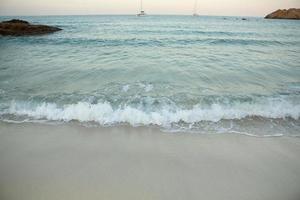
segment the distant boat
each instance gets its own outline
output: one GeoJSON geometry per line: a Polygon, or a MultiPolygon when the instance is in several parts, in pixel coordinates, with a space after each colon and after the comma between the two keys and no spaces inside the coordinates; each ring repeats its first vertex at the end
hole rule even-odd
{"type": "Polygon", "coordinates": [[[140,13],[137,14],[137,16],[145,16],[146,14],[144,10],[143,9],[143,0],[141,0],[140,3],[140,13]]]}
{"type": "Polygon", "coordinates": [[[195,0],[193,14],[193,16],[199,16],[198,11],[198,0],[195,0]]]}

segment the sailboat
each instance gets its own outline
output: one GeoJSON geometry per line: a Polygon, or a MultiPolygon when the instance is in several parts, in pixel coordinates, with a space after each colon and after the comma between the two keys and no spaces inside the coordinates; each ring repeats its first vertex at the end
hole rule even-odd
{"type": "Polygon", "coordinates": [[[195,0],[194,7],[193,16],[199,16],[198,13],[198,0],[195,0]]]}
{"type": "Polygon", "coordinates": [[[137,16],[145,16],[146,14],[144,10],[143,9],[143,0],[141,0],[140,3],[140,13],[137,14],[137,16]]]}

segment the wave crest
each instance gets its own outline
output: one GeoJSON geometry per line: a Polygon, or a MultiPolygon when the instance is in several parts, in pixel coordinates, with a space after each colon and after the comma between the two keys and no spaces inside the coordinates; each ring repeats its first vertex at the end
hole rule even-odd
{"type": "Polygon", "coordinates": [[[178,123],[182,122],[190,124],[205,121],[217,122],[221,120],[232,120],[241,119],[249,117],[259,117],[277,119],[292,118],[296,120],[300,119],[300,105],[296,105],[282,100],[280,102],[274,101],[268,101],[268,103],[261,104],[247,103],[236,103],[232,105],[213,104],[207,107],[196,105],[190,109],[183,109],[176,107],[165,106],[160,108],[146,109],[136,108],[132,106],[126,105],[115,108],[108,102],[93,104],[86,102],[79,102],[75,104],[68,104],[61,106],[54,103],[39,103],[19,102],[13,101],[7,110],[1,114],[10,114],[18,116],[27,116],[36,119],[43,119],[68,122],[74,120],[81,122],[96,122],[102,125],[111,125],[121,123],[128,123],[133,126],[142,125],[156,125],[165,127],[170,125],[173,123],[178,123]]]}

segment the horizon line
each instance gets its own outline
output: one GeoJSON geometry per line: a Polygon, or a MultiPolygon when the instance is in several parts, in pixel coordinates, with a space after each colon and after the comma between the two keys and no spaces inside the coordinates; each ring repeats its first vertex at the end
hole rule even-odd
{"type": "MultiPolygon", "coordinates": [[[[55,16],[135,16],[138,14],[50,14],[42,15],[44,14],[31,15],[27,14],[25,15],[0,15],[0,17],[45,17],[50,16],[48,17],[55,16]]],[[[246,15],[210,15],[200,14],[197,16],[202,17],[224,17],[256,17],[254,18],[264,17],[264,16],[246,15]]],[[[147,14],[147,16],[193,16],[193,14],[147,14]]]]}

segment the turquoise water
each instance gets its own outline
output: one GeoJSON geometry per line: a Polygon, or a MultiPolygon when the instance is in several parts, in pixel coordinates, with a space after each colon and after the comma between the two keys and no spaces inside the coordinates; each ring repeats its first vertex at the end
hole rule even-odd
{"type": "MultiPolygon", "coordinates": [[[[166,131],[178,131],[204,133],[237,133],[262,136],[277,135],[300,135],[300,22],[289,20],[267,20],[260,18],[249,18],[245,21],[238,17],[149,16],[143,17],[129,16],[53,16],[49,17],[21,17],[31,22],[58,26],[65,30],[45,36],[23,37],[0,37],[0,119],[4,121],[65,122],[76,121],[84,125],[115,126],[126,124],[133,126],[157,126],[166,131]]],[[[10,19],[1,16],[1,20],[10,19]]]]}

